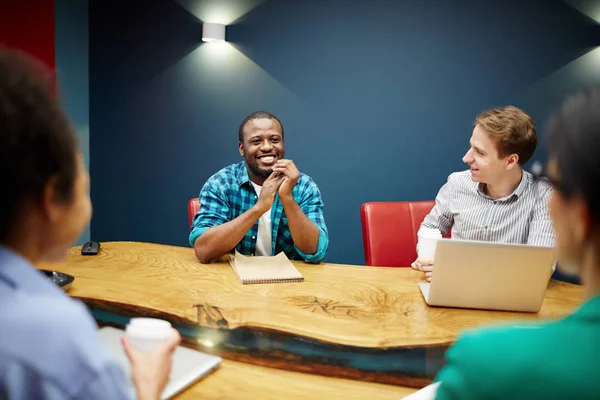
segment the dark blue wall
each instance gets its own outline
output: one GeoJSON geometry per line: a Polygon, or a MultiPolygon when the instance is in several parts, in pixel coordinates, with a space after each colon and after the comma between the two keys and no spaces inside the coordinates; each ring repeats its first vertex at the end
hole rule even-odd
{"type": "MultiPolygon", "coordinates": [[[[89,169],[89,59],[88,0],[54,0],[55,16],[55,46],[56,68],[63,104],[78,133],[81,151],[86,165],[89,169]]],[[[87,226],[78,239],[77,244],[82,244],[90,239],[90,227],[87,226]]]]}
{"type": "Polygon", "coordinates": [[[177,3],[165,0],[147,2],[90,0],[90,104],[92,197],[95,209],[92,225],[93,240],[130,240],[187,245],[186,200],[197,195],[204,181],[219,168],[239,160],[236,131],[243,116],[259,108],[278,114],[286,130],[286,154],[304,172],[312,176],[321,188],[331,240],[328,262],[363,264],[359,209],[362,202],[432,199],[451,171],[462,169],[461,158],[466,150],[474,117],[485,108],[512,103],[528,110],[540,125],[566,92],[599,80],[595,52],[585,54],[599,44],[593,21],[559,1],[453,1],[325,0],[265,1],[226,29],[228,43],[201,43],[201,21],[177,3]]]}

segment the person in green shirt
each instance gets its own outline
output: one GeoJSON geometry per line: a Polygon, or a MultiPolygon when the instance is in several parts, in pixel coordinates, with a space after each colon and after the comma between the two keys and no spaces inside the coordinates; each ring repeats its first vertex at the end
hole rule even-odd
{"type": "Polygon", "coordinates": [[[600,156],[600,88],[593,88],[568,97],[560,109],[552,116],[549,126],[549,161],[545,172],[540,172],[554,187],[550,203],[550,213],[556,233],[558,264],[563,271],[578,274],[584,287],[585,303],[570,315],[559,320],[542,323],[526,323],[480,329],[464,333],[446,353],[446,363],[435,379],[439,384],[436,396],[437,400],[458,399],[583,399],[600,398],[600,156]]]}

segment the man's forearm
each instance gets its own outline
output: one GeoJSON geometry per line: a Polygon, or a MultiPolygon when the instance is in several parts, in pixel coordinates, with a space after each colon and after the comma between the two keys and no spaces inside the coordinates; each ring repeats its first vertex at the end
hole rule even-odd
{"type": "Polygon", "coordinates": [[[320,231],[316,224],[309,220],[295,200],[292,196],[288,197],[279,197],[282,203],[287,217],[290,230],[294,243],[299,250],[306,254],[313,254],[317,252],[318,246],[318,242],[320,231]]]}
{"type": "Polygon", "coordinates": [[[207,263],[229,252],[239,243],[260,217],[263,213],[255,206],[254,206],[233,220],[218,226],[210,228],[197,238],[194,244],[194,248],[196,256],[202,263],[207,263]]]}

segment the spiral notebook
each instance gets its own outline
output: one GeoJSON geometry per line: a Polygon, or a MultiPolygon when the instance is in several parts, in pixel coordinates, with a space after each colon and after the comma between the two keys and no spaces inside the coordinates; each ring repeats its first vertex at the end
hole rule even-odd
{"type": "Polygon", "coordinates": [[[230,255],[229,263],[239,279],[244,284],[280,283],[291,282],[300,282],[304,281],[304,276],[300,273],[283,252],[271,257],[267,256],[245,256],[236,251],[234,255],[230,255]]]}

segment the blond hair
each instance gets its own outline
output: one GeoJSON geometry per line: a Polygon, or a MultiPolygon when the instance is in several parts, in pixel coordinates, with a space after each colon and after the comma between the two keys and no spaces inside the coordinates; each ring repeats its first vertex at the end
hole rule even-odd
{"type": "Polygon", "coordinates": [[[513,106],[504,106],[506,107],[494,108],[484,111],[478,115],[474,122],[473,127],[480,126],[496,140],[498,153],[501,158],[513,154],[517,154],[519,158],[519,164],[522,166],[530,159],[535,151],[538,139],[534,122],[530,116],[522,110],[513,106]]]}

